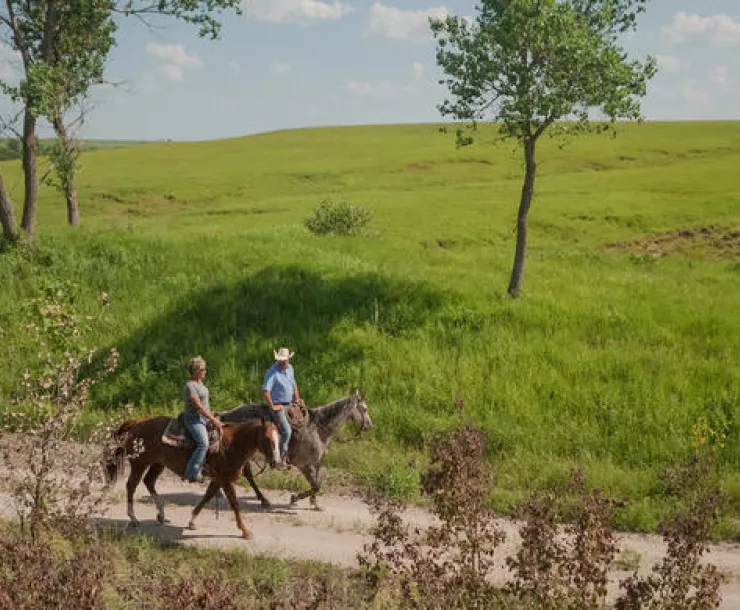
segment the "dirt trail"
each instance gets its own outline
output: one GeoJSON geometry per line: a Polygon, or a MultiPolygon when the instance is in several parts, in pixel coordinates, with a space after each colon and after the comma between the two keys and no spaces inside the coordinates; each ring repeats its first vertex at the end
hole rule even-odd
{"type": "MultiPolygon", "coordinates": [[[[156,509],[143,485],[137,490],[135,510],[141,525],[137,528],[131,527],[126,512],[124,481],[119,481],[110,494],[111,502],[99,519],[101,524],[128,535],[149,535],[162,540],[213,548],[246,550],[251,553],[286,558],[315,560],[355,568],[357,555],[369,537],[369,528],[375,523],[367,506],[358,498],[326,494],[320,497],[321,512],[312,511],[306,499],[293,508],[289,507],[289,492],[264,490],[274,507],[270,510],[262,509],[251,491],[238,488],[238,496],[246,523],[253,533],[251,541],[243,539],[235,524],[233,513],[222,495],[217,497],[206,506],[197,521],[197,531],[187,529],[191,511],[204,492],[206,485],[186,484],[169,472],[159,479],[158,490],[165,502],[166,523],[160,526],[155,519],[156,509]]],[[[722,543],[714,546],[706,559],[717,567],[725,576],[722,608],[740,608],[740,543],[722,543]]],[[[666,547],[660,537],[634,534],[618,534],[620,549],[639,555],[640,572],[646,573],[662,557],[666,547]]],[[[511,520],[501,519],[498,524],[506,533],[506,542],[498,552],[499,560],[494,580],[502,584],[509,576],[503,560],[515,550],[518,541],[517,526],[511,520]]],[[[433,523],[433,517],[423,509],[409,508],[405,515],[407,521],[423,526],[433,523]]],[[[0,517],[12,518],[12,507],[7,496],[0,493],[0,517]]],[[[611,575],[610,599],[618,592],[618,581],[626,576],[628,572],[616,571],[611,575]]]]}
{"type": "MultiPolygon", "coordinates": [[[[136,528],[130,526],[126,510],[124,481],[120,481],[111,492],[111,501],[105,512],[98,517],[101,524],[128,535],[150,535],[161,540],[213,548],[246,550],[251,553],[286,558],[315,560],[355,568],[357,555],[369,537],[369,528],[375,523],[367,506],[358,498],[326,494],[320,497],[321,512],[312,511],[307,500],[293,508],[289,507],[289,492],[264,490],[274,507],[270,510],[263,510],[250,490],[238,489],[239,500],[247,526],[252,530],[253,538],[245,541],[236,527],[232,511],[221,495],[207,505],[197,520],[197,531],[186,529],[192,509],[202,496],[206,485],[186,484],[167,472],[158,481],[158,490],[165,502],[166,523],[160,526],[155,519],[156,509],[143,485],[136,492],[135,512],[141,524],[136,528]]],[[[713,546],[708,558],[725,576],[722,609],[740,608],[740,544],[724,543],[713,546]]],[[[640,571],[644,573],[663,557],[665,546],[660,537],[631,534],[619,534],[619,548],[639,555],[640,571]]],[[[513,552],[518,541],[517,525],[509,519],[501,519],[498,524],[506,533],[506,542],[498,552],[499,562],[493,579],[502,584],[509,576],[504,559],[513,552]]],[[[404,515],[408,521],[423,526],[433,523],[433,517],[423,509],[409,508],[404,515]]],[[[7,495],[0,494],[0,518],[13,518],[12,506],[7,495]]],[[[610,599],[618,592],[618,581],[626,576],[628,572],[616,571],[611,575],[610,599]]]]}

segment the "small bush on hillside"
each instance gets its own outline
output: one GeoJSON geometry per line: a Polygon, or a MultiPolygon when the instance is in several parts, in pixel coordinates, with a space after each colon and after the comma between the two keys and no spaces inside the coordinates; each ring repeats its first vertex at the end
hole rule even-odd
{"type": "Polygon", "coordinates": [[[312,215],[305,220],[305,226],[313,233],[317,235],[325,235],[330,234],[352,236],[361,234],[372,217],[371,210],[342,201],[336,202],[329,200],[323,200],[314,210],[312,215]]]}

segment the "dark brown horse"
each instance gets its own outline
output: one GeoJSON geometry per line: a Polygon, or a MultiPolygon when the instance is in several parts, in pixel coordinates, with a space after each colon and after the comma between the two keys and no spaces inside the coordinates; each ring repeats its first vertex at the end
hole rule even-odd
{"type": "MultiPolygon", "coordinates": [[[[191,452],[181,448],[169,446],[160,440],[169,422],[170,417],[153,417],[124,422],[113,435],[119,444],[114,454],[107,459],[105,466],[108,483],[115,483],[123,469],[123,463],[127,455],[132,468],[127,481],[127,511],[132,524],[137,527],[138,521],[134,513],[133,495],[142,478],[157,507],[157,521],[161,524],[165,522],[163,501],[156,492],[155,483],[166,467],[183,478],[191,452]]],[[[206,504],[222,488],[235,516],[238,527],[245,538],[250,538],[251,534],[242,521],[234,485],[248,461],[258,449],[272,466],[279,460],[278,427],[271,420],[255,419],[241,424],[225,424],[219,452],[208,453],[204,464],[203,475],[211,480],[203,498],[193,511],[188,528],[195,529],[194,520],[206,504]]]]}

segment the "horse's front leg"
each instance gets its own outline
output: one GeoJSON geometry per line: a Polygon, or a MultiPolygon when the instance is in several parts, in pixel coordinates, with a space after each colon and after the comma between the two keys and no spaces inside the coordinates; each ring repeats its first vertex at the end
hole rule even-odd
{"type": "Polygon", "coordinates": [[[144,478],[144,483],[152,498],[157,508],[157,520],[160,525],[165,523],[164,508],[164,502],[161,497],[157,494],[155,487],[156,481],[164,470],[164,465],[160,464],[154,464],[149,469],[144,478]]]}
{"type": "Polygon", "coordinates": [[[132,462],[130,474],[128,478],[126,486],[127,492],[127,513],[130,519],[131,524],[135,527],[139,526],[139,522],[135,515],[134,508],[134,493],[142,478],[147,467],[136,462],[132,462]]]}
{"type": "Polygon", "coordinates": [[[202,499],[194,509],[191,515],[191,519],[188,525],[188,529],[192,530],[196,530],[195,520],[198,515],[207,502],[211,500],[222,486],[215,481],[211,481],[202,499]]]}
{"type": "Polygon", "coordinates": [[[235,489],[233,482],[228,482],[223,485],[223,489],[231,507],[234,512],[238,528],[240,529],[244,538],[248,539],[252,538],[252,534],[245,525],[241,517],[239,505],[235,489]]]}
{"type": "Polygon", "coordinates": [[[251,468],[250,462],[248,460],[243,470],[243,474],[248,481],[250,485],[254,491],[263,508],[271,508],[271,504],[269,500],[262,494],[261,490],[257,487],[251,468]]]}
{"type": "Polygon", "coordinates": [[[311,487],[309,490],[296,494],[291,495],[290,502],[291,507],[295,505],[298,501],[310,496],[313,509],[318,511],[323,510],[317,505],[316,496],[320,489],[319,480],[319,465],[308,465],[300,468],[300,470],[308,482],[311,487]]]}

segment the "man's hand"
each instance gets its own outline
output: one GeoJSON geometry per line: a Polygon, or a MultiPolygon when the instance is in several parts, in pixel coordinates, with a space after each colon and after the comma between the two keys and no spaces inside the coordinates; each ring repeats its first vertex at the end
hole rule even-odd
{"type": "Polygon", "coordinates": [[[304,400],[300,397],[299,396],[296,400],[296,404],[301,407],[305,406],[305,404],[304,400]]]}
{"type": "Polygon", "coordinates": [[[220,419],[213,417],[211,420],[215,427],[223,434],[224,426],[220,419]]]}

